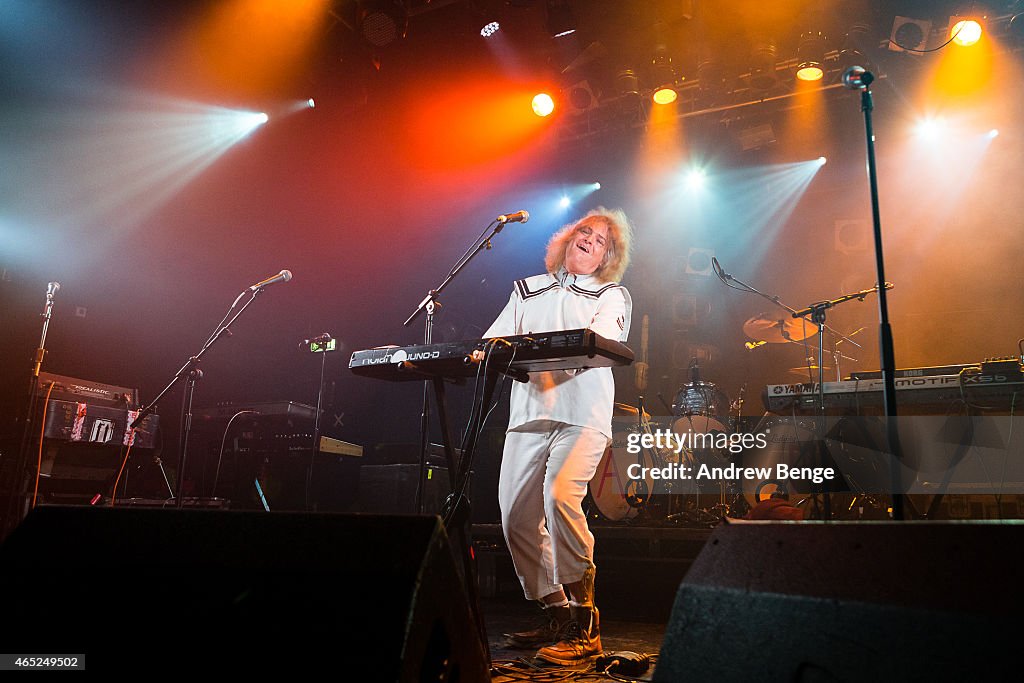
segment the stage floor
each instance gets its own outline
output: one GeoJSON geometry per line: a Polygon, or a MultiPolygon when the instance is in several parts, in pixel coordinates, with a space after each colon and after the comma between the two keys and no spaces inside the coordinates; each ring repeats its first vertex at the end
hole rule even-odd
{"type": "MultiPolygon", "coordinates": [[[[612,526],[595,526],[591,528],[595,536],[595,562],[597,566],[596,597],[601,613],[601,636],[605,652],[630,651],[641,654],[658,655],[676,592],[683,577],[711,533],[711,529],[622,525],[612,526]]],[[[533,659],[534,651],[507,648],[504,634],[535,627],[542,616],[535,604],[524,599],[498,525],[474,525],[473,532],[480,574],[481,599],[493,664],[502,664],[494,674],[493,681],[523,680],[526,675],[537,675],[538,680],[550,680],[566,672],[567,668],[549,666],[537,671],[530,666],[542,666],[533,659]]],[[[651,680],[652,668],[638,680],[651,680]]],[[[580,670],[592,669],[592,665],[581,665],[580,670]]]]}
{"type": "MultiPolygon", "coordinates": [[[[558,674],[566,672],[568,668],[534,662],[534,650],[508,649],[504,634],[535,627],[541,618],[541,612],[535,605],[523,599],[521,595],[486,599],[481,602],[484,613],[494,674],[491,680],[497,682],[521,681],[525,675],[539,673],[532,666],[542,667],[545,673],[558,674]]],[[[627,620],[621,617],[608,617],[606,610],[601,609],[601,638],[605,652],[628,651],[656,656],[661,646],[667,621],[659,619],[644,618],[627,620]]],[[[653,671],[652,667],[640,680],[650,680],[653,671]]],[[[580,671],[592,670],[593,666],[588,664],[578,667],[580,671]]]]}

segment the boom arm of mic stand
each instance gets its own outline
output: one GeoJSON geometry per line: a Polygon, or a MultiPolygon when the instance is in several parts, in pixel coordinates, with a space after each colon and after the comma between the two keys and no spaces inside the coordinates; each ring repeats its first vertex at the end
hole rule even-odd
{"type": "Polygon", "coordinates": [[[720,274],[716,268],[716,273],[723,282],[730,281],[737,283],[747,291],[758,295],[764,298],[787,311],[795,317],[800,317],[795,315],[796,311],[792,308],[782,303],[778,296],[770,296],[760,291],[748,284],[729,274],[724,272],[724,269],[720,274]]]}
{"type": "Polygon", "coordinates": [[[439,286],[429,291],[427,295],[404,322],[402,327],[408,327],[432,302],[437,305],[437,297],[455,278],[468,263],[481,251],[486,248],[490,248],[490,240],[503,230],[504,224],[499,222],[496,226],[493,220],[478,239],[474,246],[470,247],[457,262],[439,286]],[[486,235],[488,229],[492,229],[490,235],[486,235]]]}
{"type": "Polygon", "coordinates": [[[177,372],[169,384],[148,405],[141,409],[131,426],[138,425],[147,417],[154,412],[159,402],[178,382],[187,377],[193,368],[198,364],[202,357],[225,334],[230,335],[230,327],[263,290],[259,288],[253,292],[251,297],[236,313],[227,323],[214,332],[196,355],[189,358],[183,366],[177,372]]]}

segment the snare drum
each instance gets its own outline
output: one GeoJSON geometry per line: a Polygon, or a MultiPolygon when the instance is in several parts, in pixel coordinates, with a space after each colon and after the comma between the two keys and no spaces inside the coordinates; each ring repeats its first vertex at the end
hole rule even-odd
{"type": "Polygon", "coordinates": [[[691,433],[711,433],[715,432],[728,433],[730,402],[728,396],[713,383],[707,382],[690,382],[682,386],[676,394],[672,407],[674,416],[673,431],[678,434],[691,433]]]}

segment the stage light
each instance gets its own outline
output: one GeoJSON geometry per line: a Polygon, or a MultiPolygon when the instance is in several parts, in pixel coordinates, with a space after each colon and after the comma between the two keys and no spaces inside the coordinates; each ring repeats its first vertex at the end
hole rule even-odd
{"type": "Polygon", "coordinates": [[[546,4],[547,16],[547,27],[550,37],[557,38],[576,32],[576,24],[573,12],[567,0],[547,0],[546,4]]]}
{"type": "Polygon", "coordinates": [[[500,24],[496,21],[490,21],[485,25],[481,28],[480,33],[482,37],[489,37],[497,32],[500,28],[500,24]]]}
{"type": "Polygon", "coordinates": [[[567,208],[570,206],[571,202],[570,198],[567,196],[563,196],[558,203],[561,208],[567,208]]]}
{"type": "Polygon", "coordinates": [[[796,74],[798,79],[806,81],[817,81],[822,79],[824,74],[823,66],[825,50],[825,36],[820,32],[808,32],[801,35],[797,54],[798,62],[796,74]]]}
{"type": "Polygon", "coordinates": [[[666,54],[663,46],[657,50],[652,62],[652,68],[651,72],[656,86],[652,98],[655,103],[664,105],[676,101],[678,94],[675,88],[676,75],[672,65],[671,57],[666,54]]]}
{"type": "Polygon", "coordinates": [[[867,49],[872,43],[871,37],[874,33],[872,26],[864,22],[858,22],[851,25],[847,32],[839,51],[836,66],[839,75],[850,67],[856,65],[863,66],[866,70],[874,72],[875,68],[867,49]]]}
{"type": "Polygon", "coordinates": [[[798,67],[796,75],[798,79],[805,81],[817,81],[823,78],[824,72],[820,64],[802,63],[798,67]]]}
{"type": "Polygon", "coordinates": [[[532,101],[532,106],[534,113],[538,116],[545,117],[551,114],[554,109],[554,102],[550,95],[544,93],[540,93],[535,95],[532,101]]]}
{"type": "Polygon", "coordinates": [[[821,156],[817,159],[817,163],[822,166],[826,164],[828,162],[827,161],[826,157],[822,156],[821,156]]]}
{"type": "Polygon", "coordinates": [[[988,132],[988,138],[993,139],[999,135],[999,133],[998,129],[993,129],[988,132]]]}
{"type": "Polygon", "coordinates": [[[258,127],[269,121],[269,116],[262,112],[241,112],[225,110],[219,116],[211,117],[210,124],[217,129],[217,134],[226,137],[231,137],[237,140],[247,135],[258,127]]]}
{"type": "Polygon", "coordinates": [[[686,179],[686,183],[689,188],[695,190],[702,188],[705,184],[706,180],[706,172],[702,169],[691,169],[687,174],[686,179]]]}
{"type": "Polygon", "coordinates": [[[602,186],[600,182],[594,182],[592,185],[594,191],[600,190],[602,186]]]}
{"type": "Polygon", "coordinates": [[[751,89],[762,91],[771,89],[777,83],[776,64],[777,46],[769,40],[763,40],[754,44],[750,54],[750,66],[749,85],[751,89]]]}
{"type": "Polygon", "coordinates": [[[639,79],[635,71],[631,69],[623,69],[618,72],[615,79],[616,89],[620,96],[639,97],[639,79]]]}
{"type": "Polygon", "coordinates": [[[244,135],[261,125],[269,121],[269,117],[266,113],[260,112],[242,112],[233,114],[225,114],[224,123],[235,128],[239,135],[244,135]]]}
{"type": "Polygon", "coordinates": [[[313,98],[309,98],[307,101],[308,108],[314,108],[315,106],[315,102],[313,98]]]}
{"type": "Polygon", "coordinates": [[[655,90],[652,97],[653,101],[657,104],[665,105],[677,101],[678,95],[675,89],[671,87],[665,86],[655,90]]]}
{"type": "Polygon", "coordinates": [[[950,37],[955,44],[962,46],[970,46],[975,44],[980,40],[982,33],[982,27],[976,20],[960,20],[953,24],[950,30],[950,37]]]}
{"type": "Polygon", "coordinates": [[[1024,43],[1024,12],[1015,15],[1010,19],[1006,26],[1006,37],[1012,42],[1019,44],[1024,43]]]}
{"type": "Polygon", "coordinates": [[[929,117],[921,120],[915,125],[915,132],[919,137],[930,140],[935,140],[946,130],[946,124],[944,120],[940,118],[933,118],[929,117]]]}
{"type": "Polygon", "coordinates": [[[704,104],[709,105],[718,104],[726,98],[727,94],[725,68],[716,55],[708,54],[701,56],[697,69],[698,88],[704,104]]]}

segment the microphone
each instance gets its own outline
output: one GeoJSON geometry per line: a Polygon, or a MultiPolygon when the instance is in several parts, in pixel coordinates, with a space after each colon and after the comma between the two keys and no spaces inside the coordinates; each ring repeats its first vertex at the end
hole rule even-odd
{"type": "Polygon", "coordinates": [[[249,287],[248,289],[253,292],[280,281],[288,282],[292,279],[292,275],[291,271],[284,269],[274,276],[267,278],[249,287]]]}
{"type": "Polygon", "coordinates": [[[47,292],[46,294],[47,298],[53,298],[59,290],[61,286],[59,282],[53,281],[55,282],[49,282],[47,288],[47,292]]]}
{"type": "Polygon", "coordinates": [[[496,220],[502,224],[518,222],[526,223],[529,219],[530,215],[527,210],[520,210],[520,211],[507,215],[499,215],[496,220]]]}
{"type": "Polygon", "coordinates": [[[734,279],[727,273],[726,273],[718,261],[716,257],[711,258],[713,269],[717,276],[725,281],[734,279]]]}
{"type": "Polygon", "coordinates": [[[325,344],[332,340],[332,335],[326,332],[318,336],[304,340],[302,345],[317,344],[325,344]]]}
{"type": "Polygon", "coordinates": [[[842,75],[842,83],[847,88],[855,90],[865,90],[875,79],[874,75],[863,67],[854,65],[847,68],[842,75]]]}

